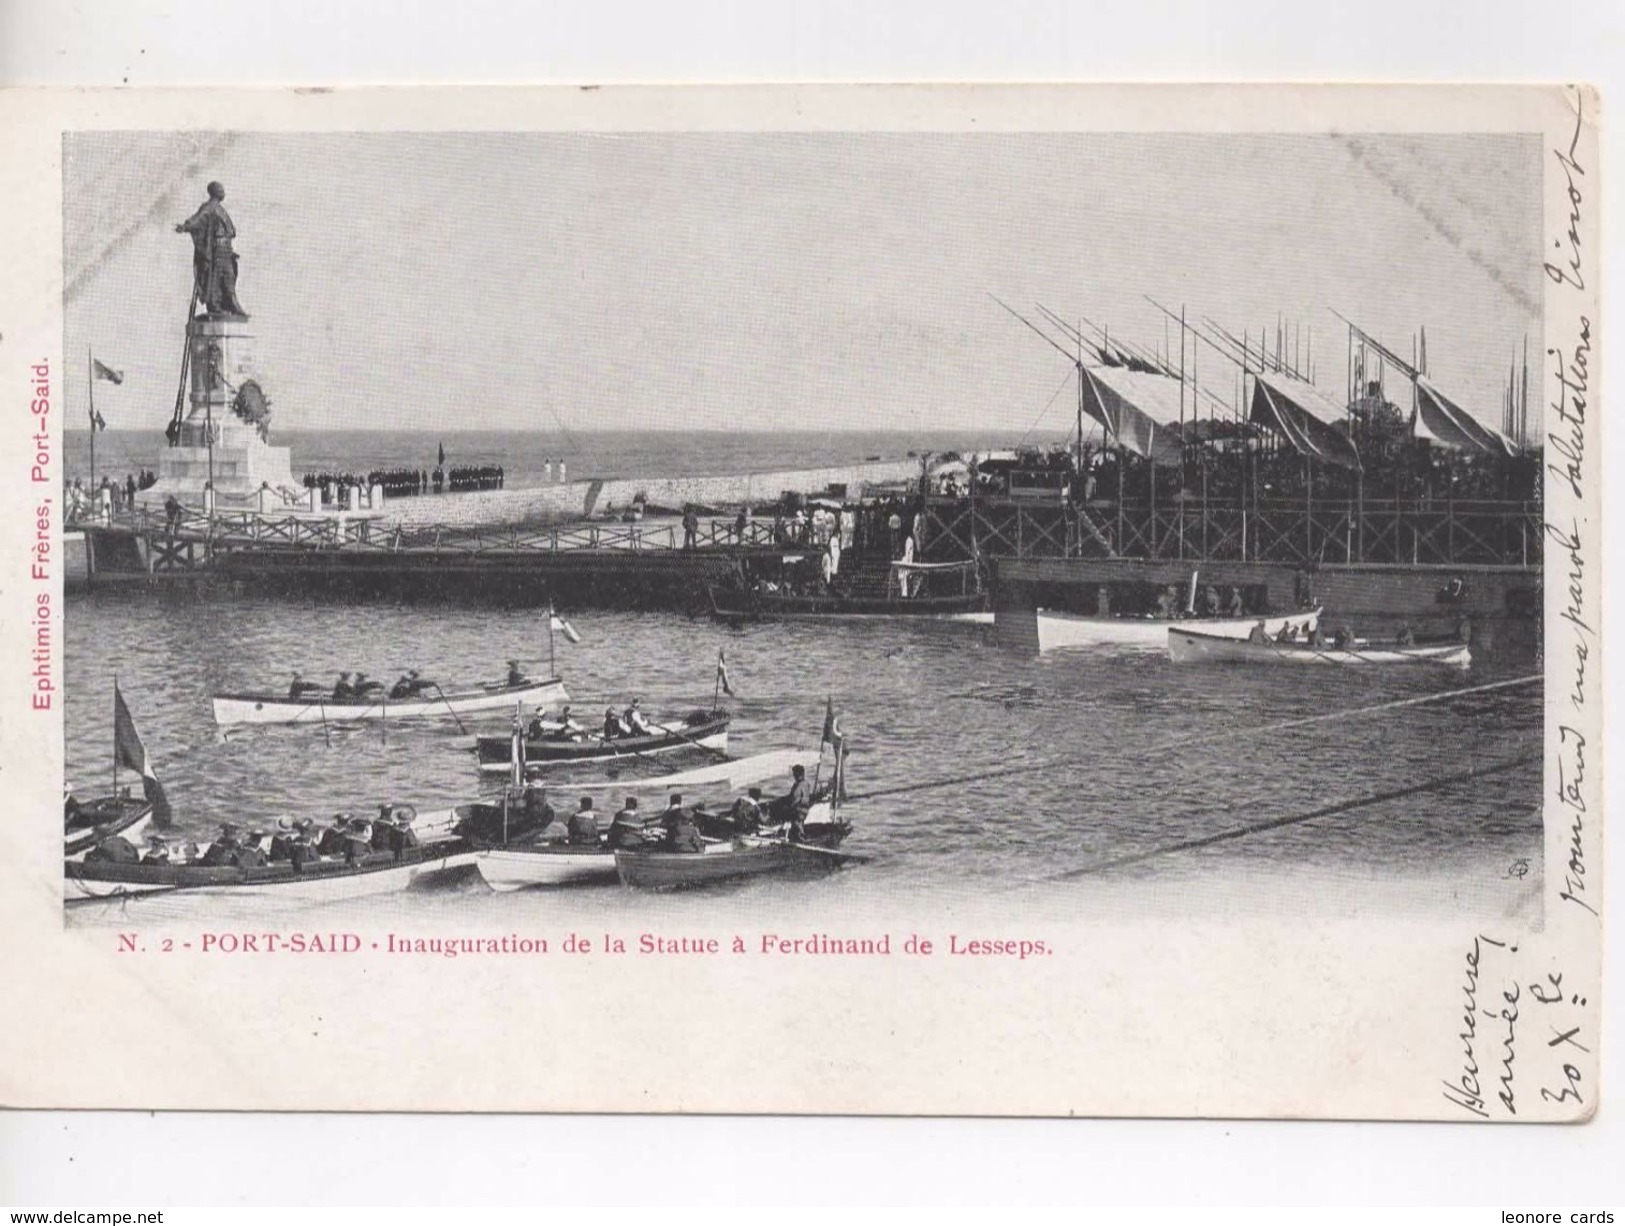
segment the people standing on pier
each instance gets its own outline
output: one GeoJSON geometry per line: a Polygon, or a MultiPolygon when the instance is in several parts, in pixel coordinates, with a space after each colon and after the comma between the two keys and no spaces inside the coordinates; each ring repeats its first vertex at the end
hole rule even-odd
{"type": "Polygon", "coordinates": [[[691,504],[685,504],[682,519],[682,524],[684,536],[683,549],[688,550],[696,549],[699,523],[698,518],[691,504]]]}

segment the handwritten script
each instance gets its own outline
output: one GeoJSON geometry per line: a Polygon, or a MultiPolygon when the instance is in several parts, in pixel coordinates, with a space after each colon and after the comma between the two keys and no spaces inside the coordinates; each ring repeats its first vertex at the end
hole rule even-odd
{"type": "Polygon", "coordinates": [[[1589,489],[1586,459],[1591,404],[1592,348],[1587,244],[1580,237],[1586,228],[1589,184],[1579,149],[1584,129],[1583,92],[1575,91],[1574,127],[1568,142],[1551,150],[1564,185],[1565,208],[1553,246],[1558,255],[1544,263],[1544,272],[1560,297],[1553,321],[1557,343],[1547,349],[1555,383],[1547,414],[1548,517],[1544,532],[1560,558],[1560,624],[1565,642],[1553,655],[1564,675],[1559,689],[1571,715],[1558,729],[1553,767],[1559,811],[1566,823],[1566,864],[1558,899],[1599,919],[1593,898],[1587,895],[1586,873],[1592,847],[1595,780],[1587,774],[1587,730],[1596,731],[1588,712],[1595,710],[1590,658],[1597,642],[1592,548],[1586,501],[1589,489]],[[1562,299],[1580,298],[1567,326],[1562,299]]]}
{"type": "Polygon", "coordinates": [[[1564,971],[1555,968],[1532,974],[1519,968],[1519,945],[1481,933],[1474,937],[1463,958],[1460,992],[1460,1022],[1456,1037],[1459,1065],[1441,1084],[1445,1100],[1478,1120],[1517,1120],[1532,1079],[1541,1103],[1585,1108],[1591,1090],[1584,1070],[1592,1051],[1587,1032],[1587,995],[1564,986],[1564,971]]]}

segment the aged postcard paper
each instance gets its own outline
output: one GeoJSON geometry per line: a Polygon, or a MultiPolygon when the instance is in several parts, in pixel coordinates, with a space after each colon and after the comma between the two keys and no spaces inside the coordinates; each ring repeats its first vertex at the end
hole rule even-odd
{"type": "Polygon", "coordinates": [[[1506,1122],[1586,1120],[1597,1104],[1602,939],[1597,95],[1552,87],[747,88],[10,94],[2,97],[0,393],[10,410],[1,582],[5,635],[0,920],[11,1005],[0,1017],[0,1101],[14,1106],[1341,1117],[1506,1122]]]}

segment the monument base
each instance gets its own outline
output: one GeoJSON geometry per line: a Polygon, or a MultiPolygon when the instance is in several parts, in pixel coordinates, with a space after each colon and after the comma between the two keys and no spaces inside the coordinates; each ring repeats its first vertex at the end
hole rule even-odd
{"type": "Polygon", "coordinates": [[[136,495],[139,505],[161,505],[171,495],[183,504],[202,506],[205,487],[212,479],[216,508],[260,509],[261,491],[269,487],[268,510],[303,505],[307,493],[291,472],[291,448],[268,445],[255,428],[236,420],[214,422],[215,440],[212,450],[208,445],[206,424],[190,419],[182,425],[180,445],[160,452],[156,484],[136,495]]]}

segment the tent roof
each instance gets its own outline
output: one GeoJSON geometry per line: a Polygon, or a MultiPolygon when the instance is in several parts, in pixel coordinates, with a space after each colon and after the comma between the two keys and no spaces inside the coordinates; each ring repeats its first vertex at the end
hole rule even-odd
{"type": "Polygon", "coordinates": [[[1415,430],[1419,436],[1432,438],[1443,445],[1469,451],[1511,456],[1517,454],[1517,449],[1510,439],[1499,431],[1482,423],[1445,396],[1424,377],[1419,376],[1416,381],[1418,396],[1418,419],[1415,430]]]}
{"type": "Polygon", "coordinates": [[[1180,456],[1180,422],[1187,412],[1182,409],[1182,385],[1178,379],[1157,373],[1134,371],[1119,367],[1084,368],[1084,410],[1111,432],[1114,442],[1134,454],[1149,456],[1166,463],[1178,463],[1180,456]]]}
{"type": "Polygon", "coordinates": [[[1343,427],[1348,411],[1307,381],[1277,373],[1256,374],[1249,418],[1254,423],[1269,428],[1284,438],[1297,450],[1308,457],[1358,471],[1362,467],[1358,454],[1343,427]]]}

